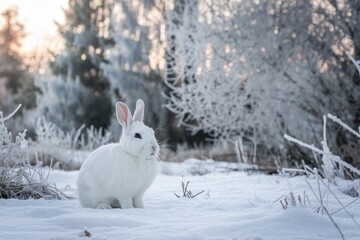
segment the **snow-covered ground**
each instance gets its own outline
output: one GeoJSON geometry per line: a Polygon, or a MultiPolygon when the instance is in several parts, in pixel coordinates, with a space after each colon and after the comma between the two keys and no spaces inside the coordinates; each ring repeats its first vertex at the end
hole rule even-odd
{"type": "MultiPolygon", "coordinates": [[[[144,197],[145,209],[112,209],[106,210],[82,208],[77,200],[0,200],[0,239],[87,239],[84,229],[91,234],[91,239],[247,239],[251,240],[270,239],[341,239],[340,235],[328,217],[314,212],[319,205],[305,181],[304,177],[285,178],[280,176],[224,171],[229,168],[222,163],[218,165],[210,160],[207,164],[217,170],[212,173],[206,172],[196,176],[189,174],[189,170],[199,168],[199,163],[193,160],[182,164],[163,164],[163,168],[175,175],[159,174],[152,186],[144,197]],[[277,199],[291,191],[296,195],[307,194],[312,206],[302,207],[294,207],[284,210],[277,199]],[[181,186],[182,182],[190,181],[189,188],[194,194],[205,189],[204,193],[192,199],[184,198],[177,198],[174,194],[182,194],[181,186]]],[[[360,229],[343,210],[333,215],[335,221],[343,232],[346,239],[360,239],[360,229]]],[[[58,187],[66,187],[66,193],[75,196],[77,172],[67,172],[55,170],[50,173],[50,181],[56,182],[58,187]]],[[[355,219],[360,223],[360,200],[350,205],[347,209],[353,213],[355,219]]],[[[336,200],[330,196],[324,200],[331,214],[340,208],[336,200]]],[[[344,205],[354,199],[345,195],[333,188],[344,205]]],[[[316,188],[315,180],[309,181],[316,188]]]]}

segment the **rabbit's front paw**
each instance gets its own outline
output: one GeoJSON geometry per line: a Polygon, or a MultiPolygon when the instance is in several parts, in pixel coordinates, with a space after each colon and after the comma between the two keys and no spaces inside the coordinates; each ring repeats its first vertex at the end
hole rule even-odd
{"type": "Polygon", "coordinates": [[[105,203],[101,203],[99,204],[98,204],[96,208],[99,209],[111,209],[112,207],[111,208],[110,204],[105,203]]]}
{"type": "Polygon", "coordinates": [[[135,208],[144,208],[142,197],[143,196],[137,196],[133,198],[133,204],[135,208]]]}
{"type": "Polygon", "coordinates": [[[127,209],[135,207],[133,205],[132,199],[130,198],[126,199],[122,199],[119,201],[122,209],[127,209]]]}

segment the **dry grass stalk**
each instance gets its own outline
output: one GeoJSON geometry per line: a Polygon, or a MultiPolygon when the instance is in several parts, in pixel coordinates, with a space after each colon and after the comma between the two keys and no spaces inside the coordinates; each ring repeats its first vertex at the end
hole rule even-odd
{"type": "MultiPolygon", "coordinates": [[[[188,188],[189,181],[185,184],[186,183],[182,182],[182,187],[183,195],[181,197],[192,198],[194,198],[199,195],[203,193],[205,191],[203,190],[195,194],[193,194],[190,190],[186,189],[188,188]]],[[[180,196],[175,193],[174,194],[175,196],[179,198],[180,198],[180,196]]]]}

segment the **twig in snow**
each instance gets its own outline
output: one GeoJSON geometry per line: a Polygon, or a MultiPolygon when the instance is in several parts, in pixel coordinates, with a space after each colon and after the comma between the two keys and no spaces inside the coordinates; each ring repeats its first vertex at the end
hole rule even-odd
{"type": "MultiPolygon", "coordinates": [[[[187,189],[188,187],[188,185],[190,181],[189,180],[186,184],[183,182],[182,181],[182,186],[183,196],[181,196],[182,197],[190,198],[194,198],[199,195],[203,193],[204,191],[203,189],[202,191],[197,193],[194,195],[191,191],[187,189]]],[[[180,198],[180,196],[174,193],[175,196],[179,198],[180,198]]]]}
{"type": "MultiPolygon", "coordinates": [[[[308,199],[308,197],[305,193],[304,191],[304,193],[303,200],[300,195],[295,196],[293,192],[290,192],[289,195],[283,195],[274,201],[273,202],[273,203],[278,202],[281,204],[283,209],[285,210],[289,208],[290,206],[295,207],[299,206],[302,207],[306,206],[306,198],[308,199]]],[[[310,206],[310,201],[308,200],[309,204],[310,206]]]]}

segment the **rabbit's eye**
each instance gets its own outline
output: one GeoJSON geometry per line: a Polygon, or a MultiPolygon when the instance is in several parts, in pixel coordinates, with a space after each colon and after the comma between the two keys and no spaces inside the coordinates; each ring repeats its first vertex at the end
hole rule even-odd
{"type": "Polygon", "coordinates": [[[135,133],[134,137],[137,138],[142,139],[142,137],[139,133],[135,133]]]}

